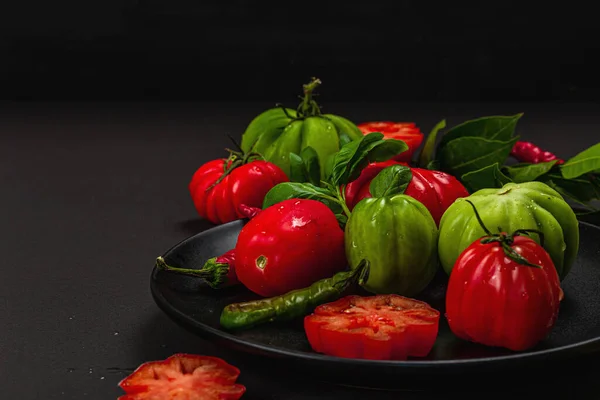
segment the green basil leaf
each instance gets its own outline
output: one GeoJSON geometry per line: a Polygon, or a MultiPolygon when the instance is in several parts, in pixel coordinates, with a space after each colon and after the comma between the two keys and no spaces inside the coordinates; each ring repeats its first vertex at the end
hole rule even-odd
{"type": "Polygon", "coordinates": [[[573,179],[590,172],[600,172],[600,143],[598,143],[581,152],[568,160],[560,166],[562,176],[567,179],[573,179]]]}
{"type": "Polygon", "coordinates": [[[310,146],[306,146],[301,152],[301,158],[303,162],[307,176],[307,181],[311,183],[316,186],[320,186],[320,181],[321,177],[320,172],[320,164],[318,154],[314,148],[310,146]]]}
{"type": "Polygon", "coordinates": [[[446,120],[444,119],[437,123],[431,131],[428,136],[419,156],[418,160],[418,164],[420,167],[424,167],[428,165],[433,159],[433,155],[435,150],[437,140],[437,136],[440,130],[444,129],[446,126],[446,120]]]}
{"type": "Polygon", "coordinates": [[[324,175],[324,180],[328,182],[331,180],[332,175],[333,171],[333,167],[335,159],[335,155],[333,155],[329,157],[328,156],[325,162],[324,175]]]}
{"type": "Polygon", "coordinates": [[[396,194],[403,194],[412,179],[412,173],[410,168],[402,165],[392,165],[392,166],[385,168],[377,174],[370,184],[369,189],[370,192],[373,197],[379,198],[387,196],[392,196],[396,194]]]}
{"type": "Polygon", "coordinates": [[[537,179],[543,175],[549,172],[557,162],[557,160],[553,160],[548,162],[542,162],[535,164],[523,164],[503,167],[503,171],[513,182],[518,183],[528,182],[533,181],[537,179]]]}
{"type": "Polygon", "coordinates": [[[347,173],[351,161],[356,155],[360,151],[359,148],[374,142],[380,141],[383,137],[383,133],[371,133],[358,140],[349,142],[340,148],[333,158],[333,164],[331,168],[330,181],[335,185],[339,184],[339,181],[343,179],[343,175],[347,173]]]}
{"type": "Polygon", "coordinates": [[[439,162],[438,160],[432,160],[427,164],[426,169],[431,170],[437,171],[440,169],[439,162]]]}
{"type": "Polygon", "coordinates": [[[348,218],[345,214],[341,213],[342,214],[336,214],[335,216],[338,222],[339,226],[343,229],[344,229],[347,222],[348,218]]]}
{"type": "Polygon", "coordinates": [[[481,137],[460,137],[449,142],[445,146],[441,147],[438,155],[438,159],[442,170],[456,176],[461,176],[473,171],[478,170],[496,163],[503,165],[510,154],[510,152],[519,138],[518,136],[505,141],[494,140],[481,137]]]}
{"type": "Polygon", "coordinates": [[[440,148],[446,145],[450,142],[459,138],[468,137],[475,137],[504,142],[510,140],[513,136],[518,121],[524,113],[520,113],[512,116],[488,116],[466,121],[450,129],[442,138],[440,144],[440,148]]]}
{"type": "Polygon", "coordinates": [[[295,182],[307,182],[308,178],[303,160],[300,156],[290,151],[289,159],[290,167],[290,181],[295,182]]]}
{"type": "Polygon", "coordinates": [[[385,161],[409,149],[406,143],[400,140],[391,139],[383,140],[384,135],[378,132],[374,132],[366,135],[362,138],[351,142],[343,146],[338,153],[335,154],[330,178],[330,182],[335,186],[348,183],[357,178],[362,170],[371,162],[381,161],[385,161]]]}
{"type": "Polygon", "coordinates": [[[484,167],[478,170],[469,172],[463,175],[460,180],[466,186],[470,193],[472,193],[485,188],[500,188],[511,181],[511,179],[502,173],[498,163],[494,163],[494,164],[484,167]]]}
{"type": "Polygon", "coordinates": [[[265,196],[262,208],[264,209],[285,200],[292,199],[311,199],[319,201],[327,206],[336,214],[342,214],[342,209],[333,194],[328,190],[324,188],[318,187],[309,183],[289,182],[283,182],[273,187],[265,196]]]}

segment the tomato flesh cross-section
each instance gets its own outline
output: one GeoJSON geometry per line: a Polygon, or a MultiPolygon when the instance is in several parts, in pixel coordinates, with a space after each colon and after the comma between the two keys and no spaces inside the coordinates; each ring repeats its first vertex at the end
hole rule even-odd
{"type": "Polygon", "coordinates": [[[117,400],[239,400],[247,389],[242,385],[235,383],[240,373],[239,369],[227,363],[220,358],[205,356],[185,354],[176,354],[164,360],[147,362],[141,365],[130,375],[121,381],[118,385],[126,392],[117,400]]]}
{"type": "Polygon", "coordinates": [[[423,357],[429,354],[436,340],[439,326],[440,313],[424,302],[397,295],[358,296],[352,295],[316,308],[313,314],[305,317],[304,324],[306,334],[309,342],[314,351],[335,357],[383,360],[405,360],[409,357],[423,357]]]}

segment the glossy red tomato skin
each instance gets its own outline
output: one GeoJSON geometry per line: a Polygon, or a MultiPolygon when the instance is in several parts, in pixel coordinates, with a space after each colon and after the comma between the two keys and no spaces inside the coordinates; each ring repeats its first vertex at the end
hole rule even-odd
{"type": "Polygon", "coordinates": [[[222,359],[215,357],[180,353],[171,356],[164,360],[147,362],[142,364],[131,374],[120,382],[119,386],[127,393],[117,400],[163,400],[176,399],[199,400],[237,400],[241,398],[246,390],[245,386],[235,383],[241,371],[236,367],[227,363],[222,359]]]}
{"type": "Polygon", "coordinates": [[[436,340],[439,328],[440,313],[424,302],[393,294],[387,295],[365,296],[350,295],[333,302],[318,306],[311,315],[305,316],[304,325],[307,338],[314,351],[337,357],[378,360],[405,360],[409,357],[425,357],[431,350],[436,340]]]}
{"type": "MultiPolygon", "coordinates": [[[[470,194],[465,187],[453,176],[447,173],[419,168],[411,168],[412,178],[404,193],[414,198],[424,204],[432,215],[438,226],[443,213],[457,198],[466,197],[470,194]]],[[[346,185],[345,192],[345,197],[348,207],[352,210],[359,201],[367,197],[371,197],[369,186],[372,179],[385,168],[395,164],[405,164],[391,160],[388,161],[372,163],[365,168],[357,179],[346,185]]]]}
{"type": "Polygon", "coordinates": [[[493,347],[501,347],[516,351],[521,351],[531,348],[548,335],[557,319],[562,292],[557,272],[547,252],[533,240],[524,236],[516,236],[512,247],[532,264],[542,265],[542,269],[519,264],[507,257],[498,243],[481,244],[479,239],[471,244],[458,258],[450,276],[446,296],[446,315],[450,328],[455,335],[465,340],[493,347]]]}
{"type": "Polygon", "coordinates": [[[236,247],[236,271],[239,281],[254,293],[264,297],[270,297],[280,295],[296,289],[306,288],[318,280],[329,277],[346,268],[347,264],[344,243],[344,233],[332,211],[320,201],[305,199],[289,199],[273,205],[261,211],[243,227],[238,237],[236,247]]]}
{"type": "Polygon", "coordinates": [[[221,177],[225,169],[226,159],[217,159],[208,162],[201,166],[193,175],[188,187],[191,196],[196,210],[200,216],[215,224],[221,224],[244,218],[244,214],[238,210],[241,204],[252,207],[261,207],[265,195],[271,188],[280,183],[290,181],[285,173],[274,164],[261,160],[251,162],[236,168],[220,182],[215,186],[207,190],[212,185],[221,177]]]}
{"type": "Polygon", "coordinates": [[[417,148],[420,146],[424,139],[424,135],[416,125],[414,122],[403,122],[381,121],[377,121],[375,122],[366,122],[358,125],[358,128],[365,134],[373,132],[381,132],[384,136],[385,139],[396,139],[404,141],[408,146],[408,150],[394,157],[395,161],[410,162],[417,148]]]}

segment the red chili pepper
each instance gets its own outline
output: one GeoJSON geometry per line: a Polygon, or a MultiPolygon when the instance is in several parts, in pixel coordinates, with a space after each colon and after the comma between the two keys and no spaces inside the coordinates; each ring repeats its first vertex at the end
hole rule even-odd
{"type": "Polygon", "coordinates": [[[530,142],[517,141],[512,150],[510,154],[520,162],[523,162],[536,164],[542,162],[547,162],[557,160],[557,164],[563,164],[564,160],[560,159],[554,154],[550,152],[542,150],[541,148],[530,142]]]}
{"type": "Polygon", "coordinates": [[[241,204],[238,208],[238,212],[245,218],[250,219],[254,218],[256,215],[262,211],[262,209],[257,207],[249,206],[245,204],[241,204]]]}

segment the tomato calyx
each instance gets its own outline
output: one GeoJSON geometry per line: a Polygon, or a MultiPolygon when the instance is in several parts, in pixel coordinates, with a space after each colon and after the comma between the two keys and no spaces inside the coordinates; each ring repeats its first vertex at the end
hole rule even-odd
{"type": "Polygon", "coordinates": [[[205,189],[206,192],[210,190],[221,182],[235,169],[241,166],[249,163],[253,161],[265,159],[262,155],[258,153],[253,151],[254,144],[248,152],[244,152],[240,145],[236,142],[234,138],[228,135],[229,138],[233,143],[237,150],[233,150],[228,148],[224,149],[229,152],[229,156],[226,160],[224,164],[224,171],[222,175],[212,184],[205,189]]]}
{"type": "Polygon", "coordinates": [[[284,105],[278,102],[276,106],[281,108],[285,115],[291,120],[290,123],[297,120],[302,120],[308,117],[317,116],[321,116],[321,110],[319,104],[312,98],[317,96],[314,92],[316,88],[322,84],[322,82],[319,78],[312,77],[309,83],[303,85],[303,96],[298,96],[302,101],[296,109],[297,116],[295,117],[291,116],[284,105]]]}
{"type": "Polygon", "coordinates": [[[470,204],[480,225],[486,234],[480,241],[482,244],[499,243],[507,257],[519,264],[531,267],[540,268],[540,269],[544,267],[530,262],[515,250],[512,246],[514,242],[514,237],[524,234],[535,233],[539,235],[540,239],[540,244],[543,248],[544,235],[541,231],[534,229],[519,229],[510,234],[508,234],[502,231],[501,227],[498,227],[499,233],[494,234],[485,226],[474,204],[469,200],[464,200],[470,204]]]}

